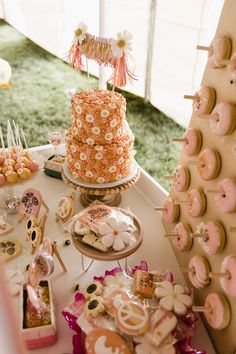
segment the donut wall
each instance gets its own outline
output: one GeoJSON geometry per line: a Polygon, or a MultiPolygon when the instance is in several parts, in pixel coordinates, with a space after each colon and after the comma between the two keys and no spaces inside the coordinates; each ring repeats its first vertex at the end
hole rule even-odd
{"type": "Polygon", "coordinates": [[[198,43],[199,55],[206,56],[207,65],[203,77],[201,87],[196,93],[186,93],[185,97],[193,108],[190,124],[183,137],[173,137],[173,143],[184,145],[175,171],[165,178],[172,179],[172,187],[168,198],[163,205],[156,209],[163,213],[163,222],[166,232],[166,238],[170,240],[180,266],[180,270],[184,273],[188,285],[193,289],[195,302],[194,310],[201,313],[217,352],[221,354],[234,354],[236,350],[236,337],[235,333],[236,317],[236,24],[236,0],[226,0],[223,9],[216,34],[211,43],[198,43]]]}

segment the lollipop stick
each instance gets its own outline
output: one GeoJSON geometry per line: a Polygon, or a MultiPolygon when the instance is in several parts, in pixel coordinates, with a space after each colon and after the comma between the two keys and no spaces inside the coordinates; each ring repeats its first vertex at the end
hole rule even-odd
{"type": "Polygon", "coordinates": [[[234,227],[230,227],[229,230],[231,232],[235,232],[236,231],[236,227],[232,226],[234,227]]]}
{"type": "Polygon", "coordinates": [[[173,137],[170,139],[174,142],[185,142],[188,140],[186,138],[182,137],[173,137]]]}
{"type": "Polygon", "coordinates": [[[207,312],[211,309],[209,307],[205,306],[192,306],[192,310],[195,312],[207,312]]]}
{"type": "Polygon", "coordinates": [[[211,47],[207,46],[197,45],[196,49],[199,50],[201,50],[210,51],[211,47]]]}
{"type": "Polygon", "coordinates": [[[193,100],[196,99],[196,96],[192,95],[184,95],[184,99],[189,99],[193,100]]]}
{"type": "Polygon", "coordinates": [[[21,129],[21,133],[23,140],[23,141],[25,145],[25,147],[28,153],[29,148],[28,150],[28,147],[25,136],[23,129],[21,129]]]}
{"type": "Polygon", "coordinates": [[[2,131],[0,126],[0,137],[1,143],[3,150],[4,154],[6,154],[4,140],[3,141],[3,136],[2,131]]]}

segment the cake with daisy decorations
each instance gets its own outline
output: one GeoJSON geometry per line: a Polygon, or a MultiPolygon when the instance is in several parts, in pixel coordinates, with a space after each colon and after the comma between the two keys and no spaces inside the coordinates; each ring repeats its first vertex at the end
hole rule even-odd
{"type": "Polygon", "coordinates": [[[83,91],[74,95],[71,102],[72,114],[72,123],[66,134],[66,148],[68,167],[74,178],[91,183],[105,183],[118,181],[130,174],[133,161],[134,149],[133,151],[134,137],[126,120],[126,99],[119,93],[112,91],[98,89],[94,90],[83,91]]]}

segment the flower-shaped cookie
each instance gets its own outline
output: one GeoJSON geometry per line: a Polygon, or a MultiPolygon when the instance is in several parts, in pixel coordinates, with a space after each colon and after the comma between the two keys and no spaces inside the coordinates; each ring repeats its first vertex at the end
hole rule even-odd
{"type": "Polygon", "coordinates": [[[164,309],[168,311],[172,311],[173,310],[176,314],[181,315],[185,314],[186,313],[188,308],[192,305],[192,298],[189,296],[185,294],[185,290],[184,287],[178,284],[173,285],[173,284],[168,281],[161,281],[156,288],[154,293],[156,297],[160,299],[160,306],[164,309]]]}
{"type": "Polygon", "coordinates": [[[124,288],[129,289],[131,289],[133,284],[133,280],[135,280],[131,277],[129,277],[123,272],[118,272],[113,275],[106,275],[104,281],[105,288],[104,289],[105,293],[109,292],[114,289],[124,288]]]}
{"type": "Polygon", "coordinates": [[[129,244],[132,239],[131,235],[129,232],[129,225],[126,221],[122,220],[120,220],[117,218],[113,216],[108,216],[106,223],[102,223],[99,227],[99,232],[101,235],[103,244],[108,247],[112,247],[115,251],[119,251],[125,248],[125,246],[129,244]]]}

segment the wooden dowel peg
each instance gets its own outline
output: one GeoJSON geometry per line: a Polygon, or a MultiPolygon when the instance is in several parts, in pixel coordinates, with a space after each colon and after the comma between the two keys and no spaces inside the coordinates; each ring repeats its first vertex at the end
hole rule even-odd
{"type": "Polygon", "coordinates": [[[200,165],[204,162],[197,160],[190,160],[186,163],[189,165],[200,165]]]}
{"type": "Polygon", "coordinates": [[[192,274],[194,272],[194,268],[182,267],[181,268],[180,266],[179,271],[183,273],[187,273],[191,272],[192,274]]]}
{"type": "Polygon", "coordinates": [[[177,200],[176,199],[175,204],[187,204],[190,202],[187,200],[177,200]]]}
{"type": "Polygon", "coordinates": [[[211,47],[209,46],[197,45],[196,48],[197,50],[201,50],[210,51],[211,49],[211,47]]]}
{"type": "Polygon", "coordinates": [[[164,207],[155,207],[154,210],[161,211],[165,211],[168,210],[164,207]]]}
{"type": "Polygon", "coordinates": [[[206,233],[201,234],[199,233],[191,233],[190,235],[195,238],[207,238],[208,236],[208,234],[206,233]]]}
{"type": "Polygon", "coordinates": [[[206,306],[192,306],[192,311],[197,312],[206,312],[210,311],[210,308],[206,306]]]}
{"type": "Polygon", "coordinates": [[[229,229],[230,232],[236,232],[236,226],[231,226],[229,229]]]}
{"type": "Polygon", "coordinates": [[[235,145],[236,143],[236,138],[228,137],[224,137],[223,139],[223,143],[230,144],[234,143],[235,145]]]}
{"type": "Polygon", "coordinates": [[[186,138],[182,137],[173,137],[170,139],[174,142],[185,142],[188,140],[186,138]]]}
{"type": "Polygon", "coordinates": [[[228,272],[217,272],[219,273],[215,272],[210,272],[209,275],[210,278],[229,278],[230,276],[228,272]]]}
{"type": "Polygon", "coordinates": [[[166,180],[171,180],[175,178],[175,176],[173,175],[165,175],[162,177],[166,180]]]}
{"type": "Polygon", "coordinates": [[[198,115],[198,118],[208,119],[214,117],[210,114],[200,114],[202,115],[198,115]]]}
{"type": "Polygon", "coordinates": [[[179,234],[165,234],[165,237],[179,237],[179,234]]]}
{"type": "Polygon", "coordinates": [[[60,255],[58,250],[56,241],[54,241],[52,245],[53,249],[53,252],[58,260],[60,264],[63,269],[64,272],[67,272],[68,271],[60,255]]]}
{"type": "Polygon", "coordinates": [[[205,193],[210,194],[225,194],[220,191],[216,189],[217,190],[213,189],[207,189],[206,188],[205,193]]]}
{"type": "Polygon", "coordinates": [[[193,100],[197,98],[197,96],[193,95],[184,95],[184,99],[189,99],[193,100]]]}

